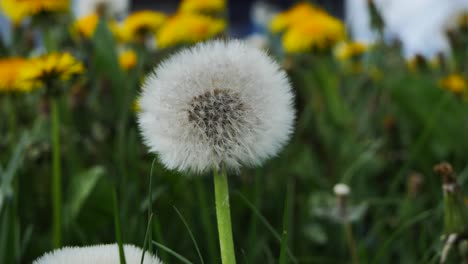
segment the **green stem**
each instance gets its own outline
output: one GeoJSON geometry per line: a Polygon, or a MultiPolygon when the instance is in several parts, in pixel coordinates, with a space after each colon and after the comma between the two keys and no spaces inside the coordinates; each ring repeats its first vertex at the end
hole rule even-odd
{"type": "Polygon", "coordinates": [[[52,143],[52,165],[53,169],[52,174],[52,194],[53,216],[53,247],[57,248],[61,247],[62,241],[62,218],[62,205],[61,182],[61,175],[60,152],[60,144],[59,131],[60,127],[59,110],[58,99],[53,97],[50,101],[51,105],[51,109],[52,127],[51,131],[52,143]]]}
{"type": "Polygon", "coordinates": [[[16,116],[16,112],[13,95],[7,95],[5,99],[6,99],[6,103],[7,109],[8,119],[9,127],[8,129],[11,135],[14,137],[16,136],[17,124],[16,116]]]}
{"type": "Polygon", "coordinates": [[[215,198],[217,221],[221,253],[222,263],[225,264],[234,264],[236,263],[234,247],[233,241],[231,220],[229,198],[229,194],[227,176],[225,169],[222,166],[221,171],[214,169],[214,178],[215,198]]]}
{"type": "Polygon", "coordinates": [[[200,179],[195,182],[196,187],[199,201],[202,211],[201,215],[201,219],[204,231],[206,235],[205,236],[206,241],[208,241],[207,246],[208,244],[208,250],[210,261],[210,263],[216,263],[217,255],[216,240],[213,229],[213,225],[208,208],[211,208],[207,205],[209,204],[208,198],[206,195],[207,191],[205,187],[204,189],[203,183],[200,179]]]}
{"type": "Polygon", "coordinates": [[[352,262],[353,264],[357,264],[359,263],[359,259],[357,251],[356,241],[355,241],[352,229],[351,223],[347,222],[345,223],[344,224],[344,230],[349,249],[351,256],[352,262]]]}
{"type": "Polygon", "coordinates": [[[113,203],[114,219],[114,223],[116,238],[118,246],[119,254],[120,264],[126,264],[126,260],[123,245],[120,222],[119,209],[117,194],[115,187],[114,186],[113,194],[112,199],[113,197],[113,203]]]}

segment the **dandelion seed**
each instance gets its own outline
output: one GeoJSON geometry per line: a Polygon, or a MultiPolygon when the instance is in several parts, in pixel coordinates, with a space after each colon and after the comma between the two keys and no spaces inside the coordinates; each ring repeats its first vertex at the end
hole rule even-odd
{"type": "MultiPolygon", "coordinates": [[[[101,245],[82,247],[67,247],[50,252],[34,261],[33,264],[61,264],[65,263],[70,264],[88,264],[92,263],[107,264],[113,264],[120,263],[118,244],[110,244],[108,245],[101,245]]],[[[139,264],[141,259],[142,253],[141,249],[132,245],[124,245],[124,251],[127,264],[139,264]]],[[[145,254],[144,264],[163,264],[156,256],[153,256],[147,252],[145,254]]]]}
{"type": "Polygon", "coordinates": [[[214,168],[218,170],[223,164],[227,169],[238,170],[242,165],[254,166],[277,154],[290,137],[295,113],[293,109],[293,95],[286,75],[275,62],[262,51],[246,45],[239,41],[212,41],[184,50],[165,61],[146,79],[140,101],[139,126],[145,142],[153,152],[157,153],[162,161],[168,168],[201,173],[214,168]]]}

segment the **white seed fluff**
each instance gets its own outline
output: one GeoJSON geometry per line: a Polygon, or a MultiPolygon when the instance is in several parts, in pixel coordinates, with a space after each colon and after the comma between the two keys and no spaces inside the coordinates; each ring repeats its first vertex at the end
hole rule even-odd
{"type": "Polygon", "coordinates": [[[233,41],[213,41],[199,44],[176,54],[160,64],[146,79],[139,102],[141,109],[138,120],[140,129],[145,142],[152,152],[157,153],[167,168],[200,173],[224,165],[227,169],[238,170],[241,165],[254,166],[277,154],[288,140],[292,132],[295,113],[293,106],[293,93],[285,72],[264,52],[234,39],[233,41]]]}
{"type": "Polygon", "coordinates": [[[340,196],[345,196],[349,195],[351,191],[349,186],[345,184],[341,183],[339,183],[335,185],[333,189],[335,194],[335,195],[340,196]]]}
{"type": "Polygon", "coordinates": [[[128,12],[129,4],[130,0],[80,0],[76,2],[75,15],[79,18],[85,16],[95,13],[100,7],[104,7],[107,16],[114,18],[119,18],[124,16],[128,12]]]}
{"type": "MultiPolygon", "coordinates": [[[[72,264],[116,264],[120,263],[119,253],[117,244],[111,244],[107,245],[101,245],[82,247],[67,247],[50,252],[34,261],[33,264],[65,264],[63,263],[72,264]]],[[[126,262],[128,264],[139,264],[141,259],[142,253],[141,249],[132,245],[124,245],[124,250],[126,262]]],[[[153,256],[147,252],[145,254],[144,264],[163,264],[156,256],[153,256]]]]}

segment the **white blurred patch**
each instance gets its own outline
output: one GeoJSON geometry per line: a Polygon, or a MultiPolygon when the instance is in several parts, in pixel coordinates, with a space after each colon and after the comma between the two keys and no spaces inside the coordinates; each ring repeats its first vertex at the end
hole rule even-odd
{"type": "Polygon", "coordinates": [[[346,8],[346,23],[353,39],[360,42],[367,43],[371,43],[375,41],[376,37],[376,33],[371,28],[370,17],[367,4],[368,0],[347,0],[345,8],[346,8]]]}
{"type": "Polygon", "coordinates": [[[277,7],[264,1],[256,1],[252,6],[250,12],[250,14],[251,20],[254,26],[262,32],[267,30],[270,22],[273,17],[274,16],[279,12],[277,7]]]}
{"type": "MultiPolygon", "coordinates": [[[[445,33],[448,27],[452,25],[455,18],[464,11],[468,11],[468,0],[374,0],[376,5],[379,10],[386,25],[385,32],[386,38],[397,38],[402,42],[404,56],[410,58],[417,54],[420,54],[431,59],[439,53],[449,54],[450,50],[449,44],[445,33]]],[[[353,36],[359,40],[365,40],[366,37],[372,35],[369,22],[369,16],[367,6],[367,0],[347,0],[347,21],[353,36]]]]}

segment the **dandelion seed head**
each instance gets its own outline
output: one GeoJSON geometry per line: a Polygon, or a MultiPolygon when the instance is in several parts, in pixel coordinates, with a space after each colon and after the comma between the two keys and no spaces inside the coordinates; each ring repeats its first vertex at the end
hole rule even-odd
{"type": "Polygon", "coordinates": [[[162,63],[146,79],[139,102],[141,109],[139,116],[139,126],[145,142],[152,152],[157,153],[162,161],[168,168],[199,173],[224,165],[230,170],[238,170],[242,165],[249,166],[258,165],[279,152],[291,135],[295,112],[293,108],[293,95],[286,75],[273,60],[260,50],[249,46],[239,41],[211,41],[181,51],[162,63]]]}
{"type": "MultiPolygon", "coordinates": [[[[65,263],[70,264],[88,264],[92,263],[107,264],[111,264],[120,263],[119,253],[117,244],[111,244],[107,245],[100,245],[81,247],[67,247],[50,252],[39,258],[34,261],[33,264],[61,264],[65,263]]],[[[132,245],[124,245],[124,251],[126,262],[128,264],[140,264],[141,257],[143,253],[141,249],[132,245]]],[[[143,264],[163,264],[156,256],[154,256],[146,251],[143,264]]]]}
{"type": "Polygon", "coordinates": [[[351,191],[348,185],[341,183],[339,183],[335,185],[333,189],[335,194],[335,195],[340,196],[345,196],[349,195],[351,191]]]}

